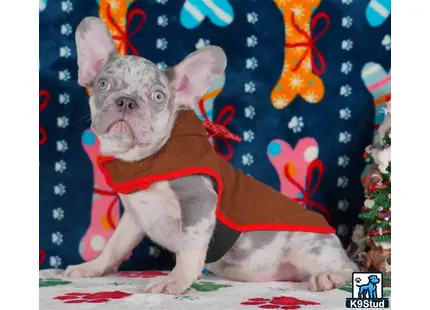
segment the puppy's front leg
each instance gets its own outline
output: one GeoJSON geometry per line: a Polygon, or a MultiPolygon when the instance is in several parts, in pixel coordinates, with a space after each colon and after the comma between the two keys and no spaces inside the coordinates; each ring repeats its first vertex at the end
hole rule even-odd
{"type": "Polygon", "coordinates": [[[67,267],[64,273],[65,276],[78,277],[94,277],[101,276],[116,269],[125,257],[144,237],[144,233],[141,227],[137,224],[130,211],[125,210],[124,214],[122,216],[116,229],[104,248],[101,254],[94,260],[77,265],[72,265],[67,267]]]}
{"type": "Polygon", "coordinates": [[[159,293],[180,294],[184,293],[201,274],[203,267],[209,242],[214,230],[216,220],[215,211],[217,199],[217,195],[213,188],[210,180],[202,176],[190,176],[179,179],[170,182],[170,186],[177,196],[179,200],[181,208],[181,231],[180,242],[176,254],[176,265],[169,275],[159,283],[149,285],[145,290],[145,292],[159,293]]]}

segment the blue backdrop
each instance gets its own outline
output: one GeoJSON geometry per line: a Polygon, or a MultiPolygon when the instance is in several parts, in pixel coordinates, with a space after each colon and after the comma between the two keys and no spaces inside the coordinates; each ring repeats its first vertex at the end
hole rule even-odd
{"type": "MultiPolygon", "coordinates": [[[[90,158],[93,151],[83,147],[98,146],[90,132],[84,133],[89,126],[88,96],[85,90],[78,86],[74,32],[79,22],[86,16],[101,16],[113,32],[117,46],[128,54],[137,53],[164,68],[178,62],[195,49],[210,43],[221,46],[227,54],[228,66],[225,75],[210,89],[201,106],[209,118],[219,122],[227,118],[226,127],[243,138],[242,143],[233,143],[231,153],[223,141],[215,141],[221,152],[238,168],[313,209],[329,213],[331,223],[345,244],[349,241],[353,225],[359,222],[357,215],[364,200],[360,177],[364,167],[362,156],[363,150],[372,140],[374,127],[382,120],[377,114],[379,103],[390,94],[390,1],[378,0],[383,9],[376,10],[367,0],[295,0],[290,2],[283,0],[212,0],[213,6],[207,6],[200,0],[138,0],[134,1],[96,0],[62,1],[40,1],[40,91],[39,98],[40,120],[40,268],[61,268],[78,263],[99,251],[118,220],[118,209],[114,194],[94,192],[93,187],[99,187],[90,158]],[[324,92],[322,99],[292,92],[306,83],[311,94],[320,92],[314,78],[307,78],[311,72],[322,81],[324,92]],[[310,40],[303,36],[305,46],[291,47],[292,41],[301,36],[294,25],[312,35],[310,40]],[[121,37],[113,23],[129,35],[121,37]],[[298,60],[286,67],[289,57],[298,60]],[[278,85],[281,77],[287,86],[283,88],[278,85]],[[284,106],[279,106],[278,98],[284,98],[284,106]],[[295,168],[284,168],[288,162],[295,168]],[[290,18],[292,12],[295,17],[294,23],[290,18]],[[105,209],[95,212],[97,206],[105,209]],[[215,100],[210,96],[219,93],[215,100]]],[[[172,266],[172,255],[161,250],[146,239],[120,269],[141,269],[168,268],[172,266]]],[[[202,118],[202,110],[196,105],[196,110],[202,118]]]]}

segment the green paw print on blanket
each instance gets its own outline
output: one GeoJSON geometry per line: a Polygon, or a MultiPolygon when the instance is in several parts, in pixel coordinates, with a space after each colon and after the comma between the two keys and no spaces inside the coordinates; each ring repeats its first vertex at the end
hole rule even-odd
{"type": "Polygon", "coordinates": [[[191,288],[193,288],[198,291],[206,292],[213,291],[217,291],[222,288],[229,287],[233,286],[231,285],[219,284],[212,282],[208,282],[203,281],[199,282],[194,282],[191,286],[191,288]]]}
{"type": "Polygon", "coordinates": [[[47,287],[51,286],[64,285],[72,283],[71,281],[66,281],[59,279],[51,278],[47,278],[45,279],[39,279],[39,287],[47,287]]]}

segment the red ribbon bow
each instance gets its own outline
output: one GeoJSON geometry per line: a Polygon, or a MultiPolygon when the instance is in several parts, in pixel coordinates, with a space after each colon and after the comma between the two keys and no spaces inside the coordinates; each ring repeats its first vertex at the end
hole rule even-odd
{"type": "MultiPolygon", "coordinates": [[[[39,93],[39,100],[42,98],[44,98],[42,102],[39,106],[39,112],[40,112],[45,109],[50,99],[50,95],[48,91],[46,90],[40,90],[39,93]]],[[[39,130],[40,134],[39,141],[39,145],[44,145],[47,140],[47,134],[45,129],[39,123],[39,130]]]]}
{"type": "Polygon", "coordinates": [[[114,231],[115,228],[116,230],[116,225],[114,222],[113,216],[112,214],[115,203],[119,201],[119,197],[117,193],[110,191],[100,189],[96,188],[93,188],[93,193],[94,193],[105,196],[110,196],[114,197],[110,204],[109,203],[108,209],[106,214],[108,223],[114,231]]]}
{"type": "Polygon", "coordinates": [[[289,169],[289,164],[285,165],[284,172],[286,177],[295,187],[299,189],[303,196],[302,198],[293,198],[293,201],[297,202],[304,205],[311,210],[317,209],[323,213],[326,217],[328,222],[330,223],[330,214],[326,208],[321,204],[311,200],[311,198],[319,187],[321,180],[323,172],[323,165],[320,159],[316,159],[310,163],[307,170],[306,189],[301,186],[291,175],[289,169]],[[314,169],[317,171],[317,180],[315,186],[311,189],[312,182],[314,169]]]}
{"type": "Polygon", "coordinates": [[[296,72],[310,51],[311,55],[311,62],[313,71],[318,75],[323,74],[326,66],[325,59],[321,53],[317,48],[315,44],[327,30],[330,24],[330,19],[327,13],[323,12],[319,12],[312,18],[311,23],[311,33],[313,33],[315,29],[317,22],[321,19],[325,20],[325,24],[323,30],[319,33],[313,38],[303,30],[302,30],[296,22],[294,13],[291,14],[291,18],[292,24],[295,30],[301,34],[306,38],[305,42],[290,43],[286,43],[285,46],[289,48],[302,47],[307,47],[306,51],[305,51],[300,59],[296,65],[291,71],[296,72]],[[318,59],[320,63],[320,68],[317,67],[313,57],[313,52],[318,59]]]}
{"type": "Polygon", "coordinates": [[[141,9],[136,8],[131,10],[128,15],[127,22],[127,31],[123,31],[112,16],[110,3],[107,8],[107,17],[109,21],[120,34],[121,35],[116,35],[111,37],[115,40],[120,40],[121,42],[118,48],[119,51],[124,45],[130,49],[133,55],[138,56],[139,54],[136,48],[132,44],[129,39],[139,31],[142,27],[146,20],[146,16],[145,12],[141,9]],[[138,26],[134,30],[130,32],[129,26],[136,15],[141,17],[138,26]]]}
{"type": "Polygon", "coordinates": [[[214,147],[217,152],[223,159],[228,160],[233,156],[233,149],[229,140],[237,141],[238,142],[242,141],[241,137],[230,132],[225,126],[230,123],[234,116],[236,111],[233,105],[228,105],[222,108],[215,122],[216,123],[211,122],[208,117],[205,111],[204,106],[204,102],[201,98],[199,101],[199,108],[204,118],[203,124],[207,132],[207,137],[221,138],[227,148],[227,153],[225,154],[221,153],[218,144],[217,139],[214,139],[214,147]],[[224,117],[226,118],[221,121],[224,117]]]}

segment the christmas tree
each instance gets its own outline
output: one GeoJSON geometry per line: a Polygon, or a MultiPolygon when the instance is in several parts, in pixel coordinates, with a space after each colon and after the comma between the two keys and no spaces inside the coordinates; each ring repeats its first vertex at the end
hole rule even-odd
{"type": "Polygon", "coordinates": [[[367,179],[365,193],[366,200],[359,216],[364,222],[364,228],[367,238],[367,243],[368,251],[364,252],[360,255],[364,260],[364,268],[366,271],[371,270],[380,271],[387,275],[391,274],[391,113],[390,102],[386,106],[382,111],[385,115],[384,121],[378,129],[375,139],[374,144],[367,147],[363,155],[366,163],[374,165],[367,179]]]}

